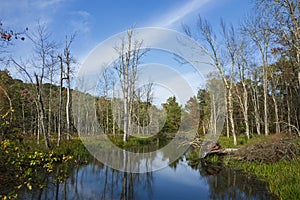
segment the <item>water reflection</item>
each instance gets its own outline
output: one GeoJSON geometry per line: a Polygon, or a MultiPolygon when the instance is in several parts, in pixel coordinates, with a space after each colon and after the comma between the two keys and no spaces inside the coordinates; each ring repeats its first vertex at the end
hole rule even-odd
{"type": "Polygon", "coordinates": [[[47,186],[42,189],[35,187],[32,192],[26,191],[22,194],[22,198],[27,199],[101,199],[105,200],[108,199],[275,199],[266,189],[266,184],[254,178],[234,170],[218,166],[213,166],[204,162],[190,166],[184,157],[171,164],[170,166],[158,171],[145,173],[135,173],[121,172],[110,168],[98,162],[94,161],[87,165],[72,169],[68,178],[61,182],[53,177],[45,177],[45,184],[47,186]]]}
{"type": "Polygon", "coordinates": [[[273,195],[269,193],[266,189],[267,188],[267,184],[253,177],[239,171],[227,168],[221,166],[213,165],[204,162],[200,162],[200,166],[197,167],[199,171],[200,176],[205,177],[209,188],[209,198],[212,199],[278,199],[273,195]]]}

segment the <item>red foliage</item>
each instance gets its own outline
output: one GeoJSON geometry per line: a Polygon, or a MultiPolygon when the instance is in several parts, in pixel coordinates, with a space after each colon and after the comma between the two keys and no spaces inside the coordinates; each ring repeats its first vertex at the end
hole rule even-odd
{"type": "Polygon", "coordinates": [[[23,37],[20,37],[20,40],[24,41],[25,39],[26,38],[21,35],[25,34],[25,32],[29,30],[28,29],[27,27],[23,32],[16,32],[12,30],[8,31],[3,28],[3,25],[0,21],[0,36],[2,37],[0,37],[2,41],[11,41],[12,37],[16,38],[14,39],[19,39],[19,35],[23,37]]]}

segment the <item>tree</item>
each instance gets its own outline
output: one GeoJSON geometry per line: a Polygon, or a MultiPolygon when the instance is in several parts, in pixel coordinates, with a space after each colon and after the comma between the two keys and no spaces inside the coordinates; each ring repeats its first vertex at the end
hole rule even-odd
{"type": "Polygon", "coordinates": [[[71,139],[70,138],[70,107],[71,109],[70,101],[71,103],[70,94],[71,87],[70,83],[71,63],[73,62],[73,58],[71,56],[70,47],[75,37],[75,33],[70,37],[69,41],[66,35],[65,45],[63,53],[58,55],[60,66],[60,85],[59,102],[58,131],[58,139],[57,146],[61,145],[60,144],[61,136],[62,128],[61,130],[62,118],[62,95],[63,83],[66,79],[67,87],[66,86],[67,93],[65,110],[66,112],[67,134],[67,140],[71,139]],[[64,69],[64,65],[66,66],[64,69]]]}
{"type": "Polygon", "coordinates": [[[37,30],[37,34],[33,34],[33,38],[30,38],[34,44],[35,51],[37,55],[37,61],[39,62],[34,62],[33,65],[34,66],[39,70],[39,74],[38,72],[34,72],[35,82],[36,86],[37,100],[37,106],[39,114],[39,122],[40,126],[39,129],[42,133],[44,136],[46,148],[50,148],[49,134],[46,130],[46,125],[45,118],[46,120],[45,105],[45,101],[43,91],[43,83],[45,76],[50,73],[48,72],[51,70],[50,66],[52,66],[52,57],[51,53],[53,53],[53,49],[55,48],[55,43],[49,41],[50,35],[47,31],[45,26],[38,24],[37,30]]]}
{"type": "Polygon", "coordinates": [[[197,94],[197,98],[199,102],[199,107],[200,117],[199,126],[203,127],[201,128],[203,129],[199,132],[203,135],[205,135],[206,134],[208,129],[209,129],[210,121],[211,110],[211,106],[210,101],[211,103],[211,98],[209,92],[205,89],[200,89],[197,94]]]}
{"type": "Polygon", "coordinates": [[[141,56],[142,58],[143,52],[141,51],[142,41],[134,41],[134,30],[130,28],[127,32],[127,37],[124,39],[123,37],[120,47],[116,47],[115,49],[119,55],[119,60],[115,63],[114,67],[117,71],[122,89],[124,114],[123,126],[124,135],[123,140],[126,141],[130,130],[131,124],[131,115],[133,108],[134,93],[135,83],[137,79],[137,69],[141,56]]]}
{"type": "MultiPolygon", "coordinates": [[[[221,28],[222,36],[225,42],[224,49],[219,48],[222,46],[217,42],[217,37],[211,26],[207,20],[204,20],[199,16],[197,23],[197,29],[199,33],[201,38],[199,38],[202,42],[203,47],[204,47],[203,51],[211,60],[211,65],[217,69],[221,77],[226,88],[226,95],[228,116],[229,118],[231,130],[233,136],[234,144],[237,145],[236,133],[233,112],[233,100],[232,93],[235,64],[236,64],[236,56],[237,48],[235,31],[232,25],[230,29],[231,30],[227,30],[225,23],[221,20],[221,28]],[[229,71],[226,70],[225,58],[220,56],[222,56],[222,54],[226,54],[230,60],[228,64],[229,66],[229,71]]],[[[190,35],[190,32],[186,26],[185,32],[190,35]]]]}
{"type": "Polygon", "coordinates": [[[166,119],[165,123],[161,131],[163,133],[175,133],[179,129],[181,122],[181,105],[180,107],[177,101],[176,103],[176,97],[174,96],[168,98],[166,103],[162,104],[163,107],[166,111],[167,116],[166,119]]]}
{"type": "MultiPolygon", "coordinates": [[[[237,54],[237,64],[239,80],[242,86],[242,91],[240,96],[240,90],[237,90],[237,95],[240,105],[243,114],[247,138],[250,139],[249,117],[249,113],[248,94],[248,85],[250,77],[247,77],[247,73],[249,72],[249,69],[246,69],[248,64],[246,56],[246,52],[245,42],[241,42],[241,44],[238,49],[237,54]]],[[[239,88],[237,83],[235,89],[239,88]]]]}
{"type": "Polygon", "coordinates": [[[31,41],[32,41],[34,45],[35,57],[34,61],[32,61],[31,65],[33,68],[33,75],[29,75],[31,71],[27,70],[26,65],[20,64],[13,59],[11,59],[19,71],[27,77],[31,83],[35,85],[35,89],[34,91],[35,95],[34,101],[36,106],[38,118],[38,129],[37,140],[39,144],[39,137],[40,133],[43,134],[46,148],[50,148],[49,134],[46,130],[46,121],[45,102],[46,102],[43,91],[43,85],[45,77],[49,72],[52,60],[51,58],[53,51],[56,47],[55,43],[49,41],[51,35],[47,31],[45,25],[38,24],[36,32],[32,36],[28,36],[31,41]]]}
{"type": "Polygon", "coordinates": [[[259,52],[261,58],[263,73],[263,86],[264,118],[264,125],[265,135],[269,135],[269,130],[268,107],[268,71],[270,55],[269,53],[270,51],[270,45],[272,38],[272,33],[270,28],[269,27],[269,20],[271,20],[270,13],[266,12],[266,10],[262,10],[258,15],[251,18],[246,19],[243,25],[242,26],[242,30],[243,34],[247,36],[253,43],[257,48],[259,52]]]}
{"type": "MultiPolygon", "coordinates": [[[[275,45],[270,51],[274,54],[281,54],[281,57],[284,57],[290,60],[292,64],[292,73],[289,79],[298,79],[298,83],[294,81],[290,82],[292,83],[294,88],[298,88],[298,95],[293,98],[299,98],[295,102],[297,106],[300,102],[300,44],[300,26],[299,22],[300,18],[300,4],[298,0],[264,0],[262,1],[256,1],[256,11],[260,12],[264,11],[267,12],[270,16],[267,21],[266,27],[274,34],[273,43],[274,41],[275,45]]],[[[296,114],[292,117],[296,117],[295,124],[299,127],[300,114],[300,110],[299,106],[295,109],[297,110],[296,114]]]]}
{"type": "Polygon", "coordinates": [[[195,125],[198,130],[197,131],[198,134],[200,132],[199,127],[200,129],[200,121],[201,121],[199,113],[200,113],[200,106],[198,100],[196,96],[193,97],[190,97],[190,98],[187,102],[184,108],[185,113],[184,111],[183,123],[182,123],[187,129],[194,128],[195,128],[195,125]]]}
{"type": "Polygon", "coordinates": [[[132,116],[134,123],[138,126],[133,126],[135,129],[132,131],[137,131],[138,135],[142,132],[144,135],[145,133],[149,134],[150,132],[151,127],[151,123],[154,122],[152,114],[154,113],[152,112],[151,112],[153,96],[152,91],[153,93],[153,83],[150,82],[142,86],[135,90],[134,95],[134,99],[132,116]]]}
{"type": "Polygon", "coordinates": [[[9,74],[7,70],[3,70],[5,71],[0,71],[0,101],[0,126],[2,130],[2,135],[4,135],[9,130],[12,123],[13,117],[13,113],[14,111],[12,102],[12,98],[11,98],[9,93],[8,92],[8,87],[12,85],[12,78],[9,74]]]}
{"type": "Polygon", "coordinates": [[[256,129],[256,133],[259,135],[261,135],[261,121],[262,121],[260,116],[260,105],[259,92],[258,75],[258,69],[254,69],[251,71],[251,75],[252,79],[250,83],[250,88],[251,100],[253,104],[252,106],[253,110],[253,115],[255,123],[256,129]]]}
{"type": "MultiPolygon", "coordinates": [[[[300,41],[300,22],[299,24],[300,18],[300,4],[298,0],[274,0],[272,5],[273,9],[276,9],[276,14],[274,13],[276,21],[278,22],[274,29],[274,31],[280,44],[282,45],[283,49],[280,49],[287,55],[288,55],[294,67],[293,70],[294,76],[296,79],[298,74],[298,85],[295,85],[298,90],[298,101],[295,103],[299,105],[300,101],[300,41]]],[[[297,119],[296,123],[299,129],[300,123],[300,109],[297,105],[297,112],[298,112],[295,116],[297,119]]]]}
{"type": "Polygon", "coordinates": [[[66,67],[65,71],[65,75],[64,79],[66,80],[67,84],[67,93],[66,108],[66,112],[67,130],[67,138],[69,141],[70,137],[70,107],[71,109],[70,100],[70,91],[71,87],[70,82],[71,64],[73,61],[72,57],[71,56],[70,47],[75,37],[75,33],[73,36],[72,34],[69,41],[67,37],[66,38],[64,51],[65,63],[66,67]]]}
{"type": "Polygon", "coordinates": [[[102,128],[105,134],[106,133],[115,133],[114,117],[112,117],[112,106],[116,106],[116,104],[112,105],[115,97],[114,94],[115,87],[114,89],[115,81],[115,76],[114,71],[110,68],[106,68],[102,74],[99,85],[99,89],[98,90],[100,94],[99,101],[99,106],[102,106],[97,109],[100,111],[101,122],[102,120],[104,125],[102,128]]]}

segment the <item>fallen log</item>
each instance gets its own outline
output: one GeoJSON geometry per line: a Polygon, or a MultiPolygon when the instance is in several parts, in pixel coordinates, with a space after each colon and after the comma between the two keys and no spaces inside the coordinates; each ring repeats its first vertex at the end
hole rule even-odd
{"type": "Polygon", "coordinates": [[[213,154],[222,155],[227,154],[231,154],[236,151],[240,149],[238,148],[222,148],[217,150],[213,150],[211,151],[206,153],[206,156],[213,154]]]}
{"type": "Polygon", "coordinates": [[[222,148],[220,144],[216,141],[212,140],[210,141],[206,141],[204,145],[202,146],[201,150],[200,159],[202,159],[208,156],[208,155],[215,154],[219,155],[230,154],[238,150],[238,148],[222,148]]]}

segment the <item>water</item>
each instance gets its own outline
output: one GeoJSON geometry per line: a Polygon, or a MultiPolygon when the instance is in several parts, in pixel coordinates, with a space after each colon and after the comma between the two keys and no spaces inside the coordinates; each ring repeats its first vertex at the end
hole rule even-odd
{"type": "Polygon", "coordinates": [[[45,177],[45,188],[39,190],[36,186],[32,191],[25,191],[21,194],[22,199],[99,199],[155,199],[185,199],[183,200],[193,199],[276,199],[266,190],[266,184],[254,178],[237,171],[220,166],[212,165],[205,163],[199,163],[191,165],[184,157],[182,159],[163,169],[154,172],[142,173],[131,173],[121,172],[110,168],[98,162],[91,162],[86,165],[77,167],[71,170],[68,178],[61,182],[59,182],[52,177],[45,177]]]}

